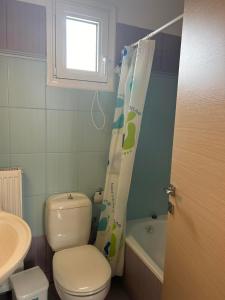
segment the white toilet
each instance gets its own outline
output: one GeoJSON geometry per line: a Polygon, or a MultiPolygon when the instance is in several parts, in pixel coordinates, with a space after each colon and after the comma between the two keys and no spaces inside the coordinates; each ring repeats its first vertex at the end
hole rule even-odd
{"type": "Polygon", "coordinates": [[[53,259],[53,273],[55,286],[59,295],[62,300],[104,300],[110,288],[111,276],[111,269],[109,263],[99,250],[95,247],[87,244],[89,239],[91,225],[92,207],[91,201],[86,195],[77,193],[52,195],[48,199],[46,205],[46,234],[49,245],[55,253],[53,259]]]}

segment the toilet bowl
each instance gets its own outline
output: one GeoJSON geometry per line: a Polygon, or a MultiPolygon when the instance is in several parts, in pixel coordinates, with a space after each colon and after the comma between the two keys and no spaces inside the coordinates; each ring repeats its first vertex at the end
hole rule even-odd
{"type": "Polygon", "coordinates": [[[67,291],[60,286],[57,281],[54,280],[55,287],[60,298],[60,299],[65,300],[101,300],[105,299],[109,291],[110,287],[110,281],[109,283],[104,289],[93,294],[73,294],[73,292],[69,291],[67,291]]]}
{"type": "Polygon", "coordinates": [[[62,300],[78,299],[87,300],[85,299],[101,300],[105,299],[110,287],[111,273],[111,269],[107,261],[97,248],[91,245],[83,245],[85,246],[75,247],[56,252],[53,258],[53,271],[55,286],[62,300]]]}
{"type": "Polygon", "coordinates": [[[53,257],[53,275],[55,286],[61,300],[104,300],[107,295],[110,288],[111,278],[111,268],[108,262],[101,252],[95,246],[87,244],[89,238],[91,221],[91,202],[85,194],[70,193],[51,196],[47,201],[46,206],[46,236],[49,244],[55,253],[53,257]]]}

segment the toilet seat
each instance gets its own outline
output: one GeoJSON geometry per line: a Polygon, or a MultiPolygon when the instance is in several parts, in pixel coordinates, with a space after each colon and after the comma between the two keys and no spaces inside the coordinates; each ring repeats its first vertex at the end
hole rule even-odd
{"type": "Polygon", "coordinates": [[[86,296],[96,294],[100,292],[106,288],[110,285],[111,275],[111,269],[109,264],[105,257],[103,256],[97,248],[91,245],[82,246],[66,249],[55,253],[53,260],[53,269],[54,279],[57,283],[67,294],[79,296],[86,296]]]}

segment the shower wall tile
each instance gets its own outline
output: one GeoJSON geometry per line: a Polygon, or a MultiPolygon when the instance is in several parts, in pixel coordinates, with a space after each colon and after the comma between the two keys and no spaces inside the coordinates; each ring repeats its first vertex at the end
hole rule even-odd
{"type": "MultiPolygon", "coordinates": [[[[102,106],[104,112],[112,112],[114,108],[114,104],[115,94],[114,92],[109,92],[99,91],[99,100],[102,106]]],[[[90,111],[92,104],[93,99],[95,96],[95,92],[93,91],[82,91],[83,95],[82,97],[79,97],[78,106],[78,110],[81,111],[90,111]]],[[[99,107],[97,105],[96,101],[97,99],[95,97],[95,102],[93,106],[93,111],[99,111],[99,107]]]]}
{"type": "Polygon", "coordinates": [[[46,78],[45,71],[46,67],[44,62],[32,60],[17,58],[9,58],[9,84],[8,82],[9,89],[9,105],[15,107],[43,108],[45,107],[45,86],[46,78]]]}
{"type": "MultiPolygon", "coordinates": [[[[155,50],[152,69],[154,73],[155,72],[169,73],[178,74],[179,64],[180,49],[181,39],[179,36],[175,36],[170,34],[160,33],[153,38],[156,42],[155,46],[155,50]]],[[[116,49],[116,64],[120,63],[121,57],[121,51],[125,45],[129,45],[150,33],[152,31],[120,23],[117,23],[116,31],[117,33],[116,38],[116,42],[117,46],[116,49]]]]}
{"type": "Polygon", "coordinates": [[[148,217],[154,213],[159,215],[167,213],[168,198],[164,192],[164,187],[168,185],[170,180],[170,172],[172,152],[173,130],[176,103],[177,81],[177,76],[173,75],[159,74],[152,74],[146,99],[146,103],[143,116],[142,123],[136,155],[128,204],[128,218],[132,219],[148,217]]]}
{"type": "Polygon", "coordinates": [[[0,55],[0,106],[7,106],[8,104],[8,61],[7,57],[6,57],[0,55]]]}
{"type": "Polygon", "coordinates": [[[96,188],[103,187],[104,187],[105,176],[108,158],[108,153],[106,152],[81,152],[78,156],[78,171],[79,169],[78,186],[80,191],[87,190],[93,190],[93,192],[96,188]]]}
{"type": "Polygon", "coordinates": [[[29,197],[35,195],[45,194],[45,186],[46,182],[45,169],[45,154],[38,154],[35,153],[31,154],[12,154],[11,157],[11,167],[21,167],[23,171],[23,196],[25,197],[29,197]]]}
{"type": "Polygon", "coordinates": [[[77,110],[78,108],[78,102],[80,97],[82,97],[82,92],[78,90],[70,89],[66,89],[54,87],[47,87],[46,90],[46,105],[48,109],[65,110],[77,110]]]}
{"type": "MultiPolygon", "coordinates": [[[[116,92],[108,93],[110,92],[101,91],[99,94],[99,100],[103,108],[103,111],[110,113],[115,110],[115,104],[116,92]]],[[[99,108],[98,108],[95,103],[95,107],[94,107],[96,111],[99,111],[99,108]]],[[[117,78],[115,75],[115,83],[117,86],[117,78]]]]}
{"type": "Polygon", "coordinates": [[[10,155],[8,154],[0,154],[0,168],[8,168],[10,165],[10,155]]]}
{"type": "Polygon", "coordinates": [[[48,153],[47,156],[47,193],[48,195],[56,193],[61,193],[71,191],[78,191],[78,173],[80,177],[80,175],[78,172],[78,153],[48,153]]]}
{"type": "Polygon", "coordinates": [[[66,152],[68,153],[77,151],[78,146],[78,118],[78,111],[68,111],[48,110],[47,113],[47,152],[66,152]]]}
{"type": "Polygon", "coordinates": [[[8,108],[0,108],[0,154],[5,154],[9,153],[9,114],[8,108]]]}
{"type": "Polygon", "coordinates": [[[10,133],[11,141],[11,152],[16,154],[21,153],[44,153],[45,149],[45,110],[23,109],[11,109],[10,114],[10,125],[11,135],[10,133]]]}
{"type": "MultiPolygon", "coordinates": [[[[79,142],[78,147],[79,151],[108,151],[111,138],[112,119],[112,115],[106,114],[106,119],[105,128],[102,130],[97,130],[93,125],[91,121],[91,116],[90,112],[80,112],[78,116],[79,138],[79,142]]],[[[102,126],[103,122],[103,117],[101,113],[99,112],[93,112],[93,117],[95,121],[97,126],[102,126]]]]}
{"type": "Polygon", "coordinates": [[[178,73],[179,66],[180,48],[181,41],[180,37],[179,37],[172,35],[165,35],[164,33],[163,38],[163,42],[162,40],[163,46],[161,47],[165,50],[162,52],[161,65],[161,71],[164,72],[168,72],[169,69],[170,73],[174,73],[174,74],[178,73]]]}

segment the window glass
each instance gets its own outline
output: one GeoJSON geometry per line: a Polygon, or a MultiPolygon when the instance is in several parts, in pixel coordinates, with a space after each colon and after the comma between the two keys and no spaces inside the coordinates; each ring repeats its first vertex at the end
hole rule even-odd
{"type": "Polygon", "coordinates": [[[66,20],[66,65],[67,69],[73,69],[77,70],[94,72],[98,72],[98,29],[99,25],[98,23],[87,20],[69,17],[67,17],[66,20]]]}

